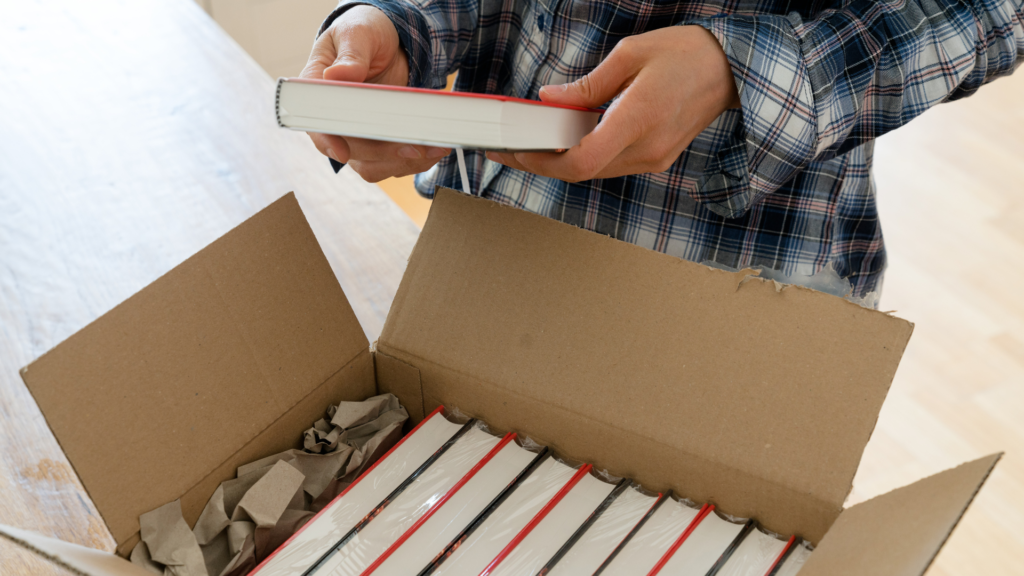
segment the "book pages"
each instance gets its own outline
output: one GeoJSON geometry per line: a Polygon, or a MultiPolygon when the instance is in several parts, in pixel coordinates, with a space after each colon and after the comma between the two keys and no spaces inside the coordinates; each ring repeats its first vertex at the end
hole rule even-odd
{"type": "Polygon", "coordinates": [[[618,576],[646,576],[697,515],[699,511],[669,497],[633,537],[605,570],[604,574],[618,576]]]}
{"type": "Polygon", "coordinates": [[[467,539],[432,573],[438,576],[477,576],[556,494],[574,476],[576,470],[550,457],[537,468],[467,539]]]}
{"type": "Polygon", "coordinates": [[[599,479],[590,473],[580,480],[536,527],[516,547],[492,572],[490,576],[515,576],[524,574],[533,575],[538,573],[548,561],[603,502],[616,486],[599,479]]]}
{"type": "Polygon", "coordinates": [[[802,544],[794,544],[793,549],[774,576],[796,576],[799,571],[810,556],[812,552],[808,547],[802,544]]]}
{"type": "Polygon", "coordinates": [[[787,542],[765,533],[755,528],[749,532],[718,573],[717,576],[765,576],[785,549],[787,542]]]}
{"type": "Polygon", "coordinates": [[[281,549],[256,573],[260,576],[290,576],[303,573],[390,494],[435,452],[459,431],[462,426],[450,422],[439,413],[434,413],[398,445],[365,476],[354,484],[312,520],[295,536],[293,540],[281,549]]]}
{"type": "Polygon", "coordinates": [[[524,470],[533,462],[537,455],[520,447],[514,443],[509,443],[489,462],[403,544],[373,572],[373,576],[415,576],[436,559],[439,553],[467,526],[524,470]]]}
{"type": "Polygon", "coordinates": [[[744,524],[730,522],[720,517],[713,511],[706,516],[675,553],[662,569],[663,574],[675,576],[705,576],[743,529],[744,524]]]}
{"type": "Polygon", "coordinates": [[[600,566],[608,556],[621,542],[651,508],[657,500],[657,496],[649,496],[632,487],[623,492],[601,515],[597,520],[581,537],[549,573],[550,576],[563,576],[592,575],[600,566]]]}
{"type": "Polygon", "coordinates": [[[464,476],[501,440],[474,427],[454,443],[450,448],[361,530],[332,555],[314,574],[318,576],[358,576],[423,515],[438,500],[464,476]]]}

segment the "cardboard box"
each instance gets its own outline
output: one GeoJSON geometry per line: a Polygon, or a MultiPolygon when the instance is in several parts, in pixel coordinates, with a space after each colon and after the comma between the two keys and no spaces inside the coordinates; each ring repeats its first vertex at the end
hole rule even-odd
{"type": "MultiPolygon", "coordinates": [[[[443,190],[436,197],[378,342],[371,348],[292,194],[285,196],[21,370],[25,382],[125,556],[138,541],[138,515],[180,497],[186,520],[193,525],[218,483],[234,476],[236,466],[297,445],[302,433],[332,403],[388,392],[396,394],[416,421],[441,403],[485,420],[495,432],[518,430],[568,457],[641,482],[649,490],[672,490],[697,502],[711,502],[731,515],[756,518],[771,531],[799,535],[819,546],[800,574],[923,574],[1000,456],[993,454],[844,510],[843,504],[913,326],[909,322],[822,293],[701,266],[494,203],[443,190]]],[[[13,537],[69,563],[52,541],[21,533],[13,537]]]]}

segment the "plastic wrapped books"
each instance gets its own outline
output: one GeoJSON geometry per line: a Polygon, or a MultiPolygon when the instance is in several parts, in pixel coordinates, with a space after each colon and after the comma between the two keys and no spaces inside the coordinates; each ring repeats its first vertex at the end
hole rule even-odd
{"type": "Polygon", "coordinates": [[[809,552],[804,546],[792,552],[792,539],[788,543],[756,528],[753,521],[730,521],[718,515],[711,504],[698,506],[665,494],[650,494],[631,481],[595,473],[590,464],[571,464],[557,458],[546,448],[526,445],[511,432],[499,437],[475,420],[452,422],[439,407],[254,571],[260,576],[598,576],[655,576],[659,574],[706,576],[772,576],[796,573],[809,552]]]}

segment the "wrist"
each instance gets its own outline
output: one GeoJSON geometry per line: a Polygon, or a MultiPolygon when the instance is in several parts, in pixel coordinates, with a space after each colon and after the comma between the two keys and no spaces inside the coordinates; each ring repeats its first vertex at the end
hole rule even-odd
{"type": "Polygon", "coordinates": [[[716,36],[706,29],[700,26],[692,26],[702,35],[704,47],[702,56],[711,74],[712,81],[710,88],[715,96],[716,101],[720,103],[721,111],[741,107],[741,101],[739,97],[735,75],[724,49],[716,36]]]}

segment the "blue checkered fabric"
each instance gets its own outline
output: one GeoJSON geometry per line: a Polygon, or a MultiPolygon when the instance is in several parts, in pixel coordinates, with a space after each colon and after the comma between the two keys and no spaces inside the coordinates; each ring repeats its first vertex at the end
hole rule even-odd
{"type": "MultiPolygon", "coordinates": [[[[352,5],[369,4],[386,12],[395,24],[410,61],[410,86],[441,89],[450,73],[458,72],[455,90],[537,99],[540,86],[570,82],[593,70],[622,38],[667,26],[694,24],[708,28],[720,41],[732,67],[743,107],[725,112],[697,138],[667,171],[571,184],[514,170],[486,160],[481,152],[466,152],[473,193],[681,258],[731,268],[760,267],[780,278],[811,285],[831,270],[847,281],[855,299],[878,291],[887,261],[870,170],[875,138],[914,119],[934,104],[967,96],[992,79],[1012,72],[1024,58],[1024,0],[818,0],[807,2],[780,0],[695,0],[684,2],[646,0],[344,0],[321,29],[352,5]]],[[[418,191],[430,197],[436,184],[461,189],[454,153],[416,179],[418,191]]]]}

